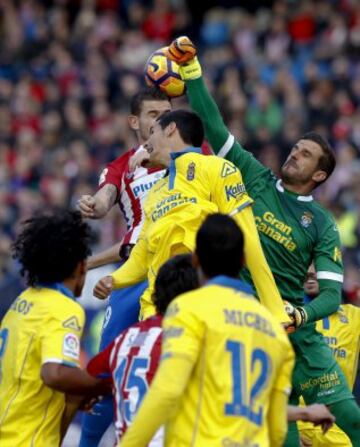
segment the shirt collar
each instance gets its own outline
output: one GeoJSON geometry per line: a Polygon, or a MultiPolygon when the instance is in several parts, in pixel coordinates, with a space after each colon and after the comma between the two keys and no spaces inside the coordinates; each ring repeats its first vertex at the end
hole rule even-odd
{"type": "Polygon", "coordinates": [[[193,152],[201,154],[202,153],[201,148],[189,146],[183,150],[178,152],[172,152],[170,155],[171,159],[174,160],[179,157],[187,153],[193,152]]]}
{"type": "Polygon", "coordinates": [[[247,294],[252,295],[254,294],[252,287],[248,284],[244,282],[239,279],[233,278],[224,275],[221,275],[214,277],[207,282],[207,285],[218,285],[230,288],[232,288],[247,294]]]}
{"type": "Polygon", "coordinates": [[[292,193],[291,191],[285,190],[282,184],[282,180],[280,179],[278,179],[276,183],[276,188],[279,192],[283,193],[285,192],[294,195],[298,201],[308,202],[313,201],[313,196],[311,195],[305,195],[307,196],[299,195],[295,194],[297,193],[292,193]]]}
{"type": "Polygon", "coordinates": [[[38,286],[42,288],[47,288],[58,291],[64,295],[74,300],[75,300],[75,297],[73,292],[62,283],[58,282],[50,282],[48,283],[39,283],[38,286]]]}

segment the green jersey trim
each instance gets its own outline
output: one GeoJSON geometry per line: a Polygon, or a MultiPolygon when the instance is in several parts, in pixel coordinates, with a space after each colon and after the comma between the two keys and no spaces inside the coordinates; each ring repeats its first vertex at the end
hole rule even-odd
{"type": "Polygon", "coordinates": [[[344,278],[342,274],[326,271],[318,271],[317,274],[317,279],[327,279],[340,282],[342,283],[344,278]]]}
{"type": "Polygon", "coordinates": [[[225,158],[228,153],[231,149],[234,144],[235,140],[234,136],[230,133],[229,133],[228,137],[224,144],[218,153],[217,156],[224,158],[225,158]]]}

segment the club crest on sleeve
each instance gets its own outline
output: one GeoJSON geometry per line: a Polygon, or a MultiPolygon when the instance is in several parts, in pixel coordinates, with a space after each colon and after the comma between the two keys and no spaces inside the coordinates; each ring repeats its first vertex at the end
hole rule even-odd
{"type": "Polygon", "coordinates": [[[192,162],[188,165],[187,171],[187,175],[186,177],[188,181],[190,181],[194,180],[195,176],[195,164],[196,163],[192,162]]]}
{"type": "Polygon", "coordinates": [[[308,228],[311,224],[313,220],[313,215],[309,212],[305,211],[302,216],[300,221],[301,225],[305,228],[308,228]]]}
{"type": "Polygon", "coordinates": [[[64,328],[73,329],[73,330],[80,331],[81,329],[81,327],[76,316],[71,316],[71,317],[65,320],[62,325],[63,325],[64,328]]]}
{"type": "Polygon", "coordinates": [[[80,342],[79,338],[76,334],[72,333],[68,333],[64,336],[63,343],[63,354],[65,357],[69,357],[73,359],[78,360],[80,356],[80,342]]]}
{"type": "Polygon", "coordinates": [[[223,178],[228,176],[236,172],[236,167],[233,165],[227,162],[224,162],[221,173],[221,177],[223,178]]]}

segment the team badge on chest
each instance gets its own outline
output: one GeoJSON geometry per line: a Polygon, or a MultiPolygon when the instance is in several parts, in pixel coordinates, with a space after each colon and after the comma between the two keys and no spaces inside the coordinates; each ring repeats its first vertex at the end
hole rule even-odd
{"type": "Polygon", "coordinates": [[[303,227],[308,228],[311,224],[313,219],[313,215],[309,212],[305,211],[301,218],[300,222],[303,227]]]}
{"type": "Polygon", "coordinates": [[[194,180],[195,176],[195,164],[196,163],[192,162],[188,165],[187,174],[187,176],[186,177],[188,181],[190,181],[194,180]]]}

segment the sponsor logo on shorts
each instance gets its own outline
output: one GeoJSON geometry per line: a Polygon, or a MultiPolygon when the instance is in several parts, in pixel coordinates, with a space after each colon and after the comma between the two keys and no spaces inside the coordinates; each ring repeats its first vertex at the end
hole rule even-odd
{"type": "Polygon", "coordinates": [[[300,386],[302,391],[310,389],[316,387],[318,387],[320,391],[326,391],[336,386],[341,384],[339,376],[337,371],[333,372],[335,373],[326,373],[321,376],[315,378],[311,378],[305,382],[301,383],[300,386]]]}
{"type": "Polygon", "coordinates": [[[69,333],[64,336],[63,343],[63,354],[65,357],[69,357],[73,359],[78,360],[80,355],[80,342],[79,338],[76,334],[72,333],[69,333]]]}

